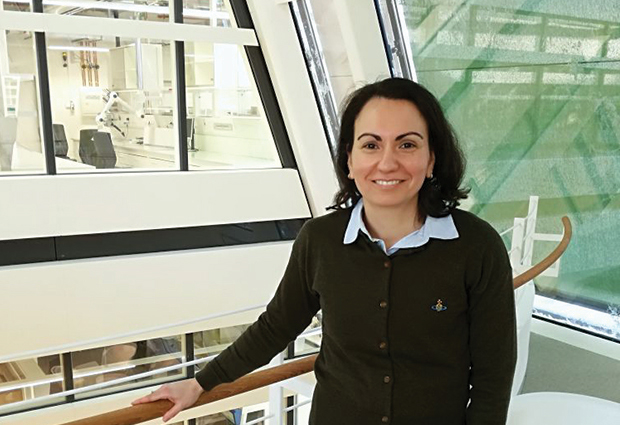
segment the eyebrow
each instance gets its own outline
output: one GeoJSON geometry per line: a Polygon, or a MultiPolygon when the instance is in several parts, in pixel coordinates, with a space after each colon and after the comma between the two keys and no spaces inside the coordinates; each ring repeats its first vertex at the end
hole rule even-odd
{"type": "MultiPolygon", "coordinates": [[[[397,141],[409,135],[415,135],[419,137],[424,141],[424,137],[419,133],[415,131],[411,131],[406,133],[405,133],[398,136],[394,139],[397,141]]],[[[373,137],[379,141],[382,141],[382,139],[379,135],[371,133],[363,133],[356,139],[360,140],[363,136],[369,136],[373,137]]]]}

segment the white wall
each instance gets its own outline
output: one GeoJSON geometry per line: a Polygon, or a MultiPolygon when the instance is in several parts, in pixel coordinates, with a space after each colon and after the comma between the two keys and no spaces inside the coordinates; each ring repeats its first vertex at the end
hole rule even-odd
{"type": "MultiPolygon", "coordinates": [[[[0,267],[0,292],[3,298],[0,314],[0,356],[149,327],[267,302],[278,281],[288,257],[290,242],[156,254],[140,255],[0,267]]],[[[310,217],[310,213],[297,172],[289,169],[278,170],[186,172],[58,176],[37,176],[0,179],[0,199],[21,201],[5,203],[0,210],[0,240],[39,237],[275,220],[310,217]]]]}
{"type": "Polygon", "coordinates": [[[34,38],[32,33],[12,31],[10,31],[7,36],[7,41],[9,61],[9,72],[19,74],[29,74],[36,75],[36,66],[34,44],[34,38]]]}
{"type": "MultiPolygon", "coordinates": [[[[18,114],[17,128],[15,140],[20,146],[32,151],[38,152],[42,152],[41,140],[39,128],[38,97],[37,72],[35,60],[34,41],[32,33],[11,31],[8,35],[7,39],[9,63],[9,72],[13,74],[24,74],[24,78],[19,87],[18,114]]],[[[35,168],[40,170],[44,167],[42,158],[35,168]]]]}
{"type": "MultiPolygon", "coordinates": [[[[19,353],[128,333],[267,303],[279,282],[290,253],[291,241],[244,246],[105,258],[4,267],[0,268],[0,291],[5,294],[0,311],[0,357],[19,353]]],[[[254,321],[260,310],[240,315],[179,328],[123,338],[114,338],[115,343],[196,331],[254,321]]],[[[105,346],[113,343],[82,343],[68,351],[105,346]]]]}
{"type": "Polygon", "coordinates": [[[9,201],[0,210],[0,240],[150,229],[171,228],[310,217],[310,213],[297,170],[288,169],[270,169],[266,170],[253,170],[93,174],[19,177],[0,179],[0,199],[9,201]]]}

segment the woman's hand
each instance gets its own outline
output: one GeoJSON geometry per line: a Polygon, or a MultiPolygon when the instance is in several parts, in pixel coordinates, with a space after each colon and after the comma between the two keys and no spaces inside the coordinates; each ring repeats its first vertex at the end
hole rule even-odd
{"type": "Polygon", "coordinates": [[[132,405],[147,403],[159,400],[168,400],[174,403],[173,407],[165,413],[162,419],[166,422],[174,417],[181,411],[193,405],[203,391],[196,379],[190,379],[170,384],[164,385],[152,393],[148,395],[133,401],[132,405]]]}

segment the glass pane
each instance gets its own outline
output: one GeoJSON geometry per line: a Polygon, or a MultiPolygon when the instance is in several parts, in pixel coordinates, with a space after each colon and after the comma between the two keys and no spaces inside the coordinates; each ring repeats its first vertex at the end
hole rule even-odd
{"type": "Polygon", "coordinates": [[[167,0],[159,0],[155,2],[148,2],[141,0],[109,0],[105,1],[91,0],[57,0],[53,1],[44,1],[44,13],[105,18],[137,20],[157,22],[169,22],[169,6],[167,0]]]}
{"type": "MultiPolygon", "coordinates": [[[[158,338],[80,351],[72,354],[74,370],[74,384],[75,388],[85,387],[99,383],[118,379],[138,374],[156,370],[182,363],[183,359],[181,340],[181,335],[163,338],[158,338]]],[[[79,394],[78,397],[89,397],[95,394],[101,394],[148,385],[152,385],[184,376],[184,369],[181,368],[109,387],[102,390],[79,394]]]]}
{"type": "MultiPolygon", "coordinates": [[[[315,19],[310,1],[302,0],[291,2],[291,8],[293,19],[300,35],[300,41],[305,58],[308,65],[308,70],[317,98],[317,102],[332,153],[335,155],[339,125],[338,109],[336,99],[332,85],[339,77],[329,73],[326,58],[327,52],[333,51],[332,43],[337,45],[338,40],[329,37],[334,33],[340,33],[340,31],[333,31],[335,25],[331,25],[332,31],[328,31],[324,26],[330,22],[322,21],[322,25],[315,19]]],[[[333,55],[330,59],[330,68],[335,65],[333,55]]],[[[329,14],[319,13],[318,16],[325,18],[329,14]]],[[[352,77],[348,83],[350,89],[353,85],[352,77]]],[[[320,5],[328,9],[327,3],[320,5]]],[[[323,11],[323,7],[318,10],[323,11]]]]}
{"type": "Polygon", "coordinates": [[[318,353],[322,342],[322,333],[321,329],[322,323],[322,313],[320,310],[312,319],[311,323],[308,327],[302,334],[304,336],[299,336],[294,342],[294,357],[303,356],[318,353]]]}
{"type": "Polygon", "coordinates": [[[34,402],[26,406],[11,408],[10,404],[16,403],[48,396],[63,391],[63,374],[59,355],[53,355],[38,358],[22,360],[6,363],[0,363],[0,415],[8,412],[29,409],[33,407],[57,403],[65,399],[61,397],[48,399],[40,403],[34,402]]]}
{"type": "MultiPolygon", "coordinates": [[[[615,236],[620,222],[620,105],[620,25],[615,18],[604,16],[596,4],[573,1],[554,1],[501,8],[450,0],[436,1],[407,0],[403,5],[419,81],[438,97],[464,144],[469,163],[465,183],[472,188],[469,209],[489,221],[500,231],[512,227],[514,217],[527,215],[529,195],[540,196],[535,233],[562,234],[560,217],[568,214],[574,226],[573,241],[562,259],[557,276],[552,274],[535,279],[539,294],[592,308],[618,317],[620,309],[620,270],[616,253],[620,251],[620,240],[615,236]]],[[[536,241],[531,262],[539,260],[551,250],[555,243],[536,241]]]]}
{"type": "Polygon", "coordinates": [[[32,33],[20,31],[1,32],[0,36],[5,37],[7,49],[0,58],[1,89],[0,132],[0,175],[7,173],[29,173],[44,172],[45,166],[40,127],[36,59],[35,60],[34,38],[32,33]]]}
{"type": "MultiPolygon", "coordinates": [[[[259,405],[255,406],[249,408],[245,416],[246,422],[255,421],[265,417],[267,415],[266,411],[266,407],[263,403],[263,405],[259,405]]],[[[256,425],[265,425],[265,421],[259,421],[257,422],[252,422],[256,425]]]]}
{"type": "Polygon", "coordinates": [[[226,411],[214,414],[198,417],[196,419],[196,425],[234,425],[241,424],[241,409],[235,409],[230,411],[226,411]]]}
{"type": "Polygon", "coordinates": [[[187,24],[192,24],[216,27],[237,27],[229,0],[183,0],[183,22],[187,24]]]}
{"type": "MultiPolygon", "coordinates": [[[[239,325],[227,327],[208,330],[194,333],[193,337],[194,341],[194,351],[196,359],[207,357],[218,354],[221,352],[231,344],[251,325],[249,324],[245,324],[243,325],[239,325]]],[[[197,365],[197,371],[205,365],[204,364],[197,365]]]]}
{"type": "Polygon", "coordinates": [[[11,11],[26,12],[30,11],[30,0],[3,0],[2,5],[2,9],[6,11],[11,11]]]}
{"type": "Polygon", "coordinates": [[[355,84],[351,62],[346,48],[346,44],[341,28],[341,24],[337,2],[321,0],[304,0],[308,9],[310,17],[314,20],[314,24],[316,29],[316,37],[319,42],[326,66],[335,103],[334,107],[337,109],[343,105],[346,98],[355,88],[355,84]]]}
{"type": "Polygon", "coordinates": [[[82,37],[48,34],[47,38],[52,110],[57,168],[62,172],[88,172],[96,170],[104,171],[124,169],[176,169],[177,147],[176,125],[172,115],[176,104],[172,82],[173,64],[170,41],[96,37],[82,37]]]}
{"type": "Polygon", "coordinates": [[[186,42],[185,47],[189,161],[191,169],[240,168],[279,168],[281,165],[274,141],[244,49],[240,46],[205,42],[186,42]]]}

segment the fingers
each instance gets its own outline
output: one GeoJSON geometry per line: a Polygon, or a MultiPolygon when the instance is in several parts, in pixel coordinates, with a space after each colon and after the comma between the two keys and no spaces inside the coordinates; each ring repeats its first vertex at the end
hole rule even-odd
{"type": "Polygon", "coordinates": [[[150,398],[150,394],[149,396],[145,396],[132,401],[131,404],[134,405],[145,403],[147,403],[151,401],[150,398]]]}
{"type": "Polygon", "coordinates": [[[162,418],[164,423],[171,419],[175,416],[182,410],[183,410],[183,407],[181,403],[177,403],[169,410],[164,414],[163,418],[162,418]]]}
{"type": "Polygon", "coordinates": [[[164,387],[161,388],[155,391],[150,394],[135,400],[130,404],[134,405],[146,403],[147,403],[163,399],[167,399],[169,397],[166,395],[164,395],[164,387]]]}
{"type": "MultiPolygon", "coordinates": [[[[142,404],[164,399],[168,400],[174,404],[164,415],[162,419],[165,423],[174,417],[185,408],[194,404],[199,394],[198,392],[191,391],[192,385],[192,381],[183,381],[178,383],[164,385],[162,387],[150,394],[137,399],[132,402],[132,405],[142,404]]],[[[200,387],[200,392],[203,391],[200,387]]]]}

